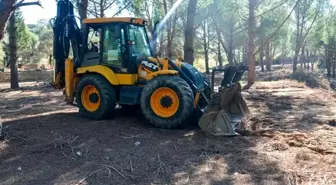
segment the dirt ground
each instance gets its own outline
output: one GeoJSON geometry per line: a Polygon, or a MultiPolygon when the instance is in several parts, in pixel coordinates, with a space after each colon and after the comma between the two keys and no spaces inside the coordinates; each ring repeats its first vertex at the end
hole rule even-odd
{"type": "Polygon", "coordinates": [[[253,88],[243,93],[253,115],[257,117],[249,120],[257,130],[252,136],[218,137],[206,135],[197,126],[173,130],[165,130],[152,127],[143,117],[140,112],[128,112],[119,108],[112,120],[96,121],[88,120],[77,115],[77,108],[64,104],[61,92],[53,90],[46,83],[30,82],[20,84],[22,90],[8,91],[5,84],[0,85],[0,115],[3,123],[2,130],[3,139],[0,143],[0,184],[13,185],[36,185],[113,184],[121,185],[142,184],[210,185],[219,184],[282,184],[336,184],[336,121],[330,121],[336,118],[336,102],[332,91],[328,90],[308,87],[304,84],[289,80],[277,79],[277,81],[261,81],[256,83],[253,88]]]}

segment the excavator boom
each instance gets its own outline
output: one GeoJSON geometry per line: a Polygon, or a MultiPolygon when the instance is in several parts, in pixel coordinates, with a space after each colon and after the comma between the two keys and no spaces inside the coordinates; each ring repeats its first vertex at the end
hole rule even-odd
{"type": "Polygon", "coordinates": [[[55,18],[50,21],[52,25],[54,34],[54,42],[53,48],[55,63],[55,76],[61,79],[64,75],[65,71],[65,60],[69,57],[70,49],[71,47],[74,61],[75,69],[79,65],[84,47],[83,46],[84,41],[84,37],[80,28],[78,27],[73,10],[74,10],[73,4],[68,0],[57,0],[57,14],[55,18]]]}

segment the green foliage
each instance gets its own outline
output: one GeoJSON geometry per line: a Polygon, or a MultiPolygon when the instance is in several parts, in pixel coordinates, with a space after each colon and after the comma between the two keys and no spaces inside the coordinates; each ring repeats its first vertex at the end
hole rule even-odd
{"type": "MultiPolygon", "coordinates": [[[[53,41],[53,31],[51,26],[47,20],[42,19],[37,21],[36,24],[25,25],[22,13],[20,11],[16,11],[15,15],[16,17],[17,36],[18,44],[18,62],[21,64],[33,63],[48,64],[49,60],[49,56],[52,55],[53,41]]],[[[8,36],[6,33],[4,41],[0,43],[0,69],[7,65],[8,59],[8,51],[6,50],[8,43],[8,36]]]]}
{"type": "Polygon", "coordinates": [[[45,59],[52,55],[53,51],[52,52],[53,44],[53,31],[51,25],[46,21],[48,20],[40,19],[42,20],[38,20],[37,23],[32,25],[28,25],[28,26],[32,33],[36,34],[38,37],[38,41],[37,46],[34,52],[34,55],[35,61],[40,61],[40,59],[45,59]]]}
{"type": "MultiPolygon", "coordinates": [[[[28,63],[32,62],[31,57],[36,49],[38,38],[34,33],[30,32],[28,26],[24,23],[24,19],[21,11],[16,11],[14,15],[16,16],[16,32],[18,44],[18,55],[19,63],[28,63]]],[[[2,43],[3,46],[1,50],[2,50],[2,58],[1,56],[2,62],[0,63],[8,63],[8,52],[6,48],[8,48],[8,38],[5,38],[3,42],[2,43]]]]}

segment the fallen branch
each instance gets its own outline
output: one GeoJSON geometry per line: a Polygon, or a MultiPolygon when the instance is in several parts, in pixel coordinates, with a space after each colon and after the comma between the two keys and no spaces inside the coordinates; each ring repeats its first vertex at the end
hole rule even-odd
{"type": "Polygon", "coordinates": [[[131,158],[129,161],[130,161],[130,166],[131,172],[135,171],[133,169],[131,158]]]}
{"type": "Polygon", "coordinates": [[[101,165],[101,166],[113,169],[114,171],[118,173],[118,174],[124,178],[126,177],[114,167],[110,165],[101,165]]]}
{"type": "Polygon", "coordinates": [[[14,135],[12,135],[13,137],[18,138],[22,140],[28,142],[26,143],[32,144],[32,142],[20,136],[14,135]]]}
{"type": "Polygon", "coordinates": [[[118,136],[124,139],[128,139],[137,138],[143,135],[144,134],[133,135],[129,135],[125,133],[121,133],[125,136],[122,136],[120,135],[118,136]]]}
{"type": "Polygon", "coordinates": [[[166,165],[164,165],[166,164],[162,162],[160,158],[160,155],[158,155],[158,161],[159,165],[158,169],[154,172],[154,175],[156,175],[160,173],[163,168],[165,168],[166,173],[168,173],[168,170],[166,165]]]}

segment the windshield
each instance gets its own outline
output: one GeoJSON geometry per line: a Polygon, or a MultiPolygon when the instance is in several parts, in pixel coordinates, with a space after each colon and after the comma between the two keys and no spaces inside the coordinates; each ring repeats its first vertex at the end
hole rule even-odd
{"type": "Polygon", "coordinates": [[[132,56],[135,57],[133,56],[139,57],[137,56],[142,56],[146,57],[151,56],[150,46],[148,42],[145,28],[141,26],[130,25],[128,30],[129,40],[129,44],[131,51],[132,56]]]}

